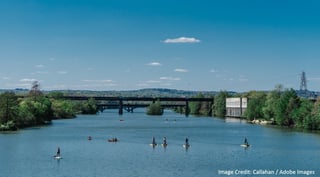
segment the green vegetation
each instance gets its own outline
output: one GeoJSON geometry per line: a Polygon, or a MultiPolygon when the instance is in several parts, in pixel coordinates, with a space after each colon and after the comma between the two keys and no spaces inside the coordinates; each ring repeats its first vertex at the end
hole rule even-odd
{"type": "Polygon", "coordinates": [[[275,124],[280,126],[284,126],[312,130],[320,130],[320,98],[314,104],[311,100],[303,98],[297,96],[296,92],[292,89],[284,89],[280,84],[272,91],[268,93],[252,91],[245,95],[249,100],[247,109],[245,115],[249,120],[258,119],[263,119],[271,121],[275,124]]]}
{"type": "Polygon", "coordinates": [[[147,114],[150,115],[162,115],[163,113],[163,107],[162,109],[161,104],[159,100],[158,100],[155,102],[150,104],[147,109],[147,114]]]}
{"type": "Polygon", "coordinates": [[[226,114],[226,99],[229,95],[229,93],[225,91],[220,91],[216,96],[215,94],[214,100],[214,104],[213,115],[219,117],[224,117],[226,114]]]}
{"type": "MultiPolygon", "coordinates": [[[[198,115],[211,116],[212,112],[211,109],[212,111],[212,105],[211,105],[207,102],[189,102],[189,106],[190,114],[194,115],[198,115]]],[[[195,98],[204,98],[204,95],[202,93],[197,93],[199,94],[193,97],[195,98]]]]}
{"type": "Polygon", "coordinates": [[[19,97],[12,92],[5,92],[0,95],[0,131],[13,130],[20,128],[46,124],[50,123],[52,119],[69,118],[73,118],[78,113],[93,114],[97,113],[96,103],[94,99],[90,99],[87,101],[76,104],[77,103],[67,100],[61,99],[62,95],[58,93],[52,93],[46,96],[39,90],[39,85],[36,81],[27,96],[19,97]]]}

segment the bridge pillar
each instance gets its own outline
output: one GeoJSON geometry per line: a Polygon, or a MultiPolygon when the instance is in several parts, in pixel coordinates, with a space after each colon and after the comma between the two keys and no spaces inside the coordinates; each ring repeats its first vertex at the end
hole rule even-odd
{"type": "Polygon", "coordinates": [[[190,101],[186,100],[185,112],[185,116],[188,117],[189,115],[190,110],[189,109],[189,102],[190,101]]]}
{"type": "Polygon", "coordinates": [[[119,115],[122,115],[123,113],[123,101],[121,98],[119,101],[119,115]]]}

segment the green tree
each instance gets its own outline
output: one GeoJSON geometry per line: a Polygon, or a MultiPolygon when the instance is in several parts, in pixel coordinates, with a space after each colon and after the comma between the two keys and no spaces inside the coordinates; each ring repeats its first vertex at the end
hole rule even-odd
{"type": "Polygon", "coordinates": [[[18,114],[18,106],[17,108],[18,103],[17,98],[13,92],[6,92],[0,95],[0,124],[5,126],[4,127],[0,129],[11,129],[15,127],[15,125],[14,123],[16,118],[18,114]]]}
{"type": "Polygon", "coordinates": [[[29,93],[29,97],[32,97],[34,101],[37,101],[38,98],[42,96],[43,96],[43,94],[40,90],[40,83],[38,81],[34,81],[32,84],[32,85],[31,89],[29,93]]]}
{"type": "Polygon", "coordinates": [[[311,130],[320,130],[320,99],[318,98],[314,105],[313,109],[312,110],[311,116],[309,116],[305,118],[303,124],[304,122],[304,128],[311,130]]]}
{"type": "Polygon", "coordinates": [[[283,88],[282,85],[277,85],[274,90],[268,93],[267,96],[265,105],[262,109],[264,117],[267,120],[275,119],[275,115],[277,107],[281,94],[283,88]]]}
{"type": "Polygon", "coordinates": [[[81,110],[82,114],[96,114],[98,111],[96,100],[93,98],[89,98],[88,100],[83,103],[82,104],[82,108],[81,110]]]}
{"type": "MultiPolygon", "coordinates": [[[[189,102],[189,106],[190,114],[197,115],[201,115],[201,102],[189,102]]],[[[194,96],[194,98],[202,98],[204,97],[202,93],[197,94],[199,95],[194,96]]]]}
{"type": "Polygon", "coordinates": [[[294,121],[295,125],[295,127],[300,128],[304,128],[308,129],[308,128],[304,126],[307,124],[305,124],[307,120],[310,120],[311,114],[313,109],[313,105],[312,101],[311,101],[307,99],[300,98],[300,102],[299,107],[295,109],[291,112],[291,116],[294,121]]]}
{"type": "Polygon", "coordinates": [[[247,118],[248,119],[252,120],[256,118],[263,118],[263,111],[262,111],[264,106],[265,106],[266,99],[266,95],[264,92],[260,92],[252,91],[247,96],[249,101],[248,102],[247,108],[244,114],[247,118]]]}
{"type": "Polygon", "coordinates": [[[163,113],[163,109],[159,100],[155,101],[157,102],[151,103],[147,109],[147,114],[150,115],[162,115],[163,113]]]}
{"type": "Polygon", "coordinates": [[[52,103],[53,117],[56,119],[67,118],[71,118],[75,117],[75,112],[76,114],[74,107],[74,103],[68,100],[53,100],[52,103]]]}
{"type": "Polygon", "coordinates": [[[224,117],[226,114],[226,98],[230,96],[229,95],[227,91],[220,91],[216,96],[215,94],[214,101],[214,107],[213,112],[214,116],[220,117],[224,117]]]}
{"type": "Polygon", "coordinates": [[[281,95],[276,108],[275,113],[275,120],[278,125],[287,126],[292,126],[294,123],[292,118],[291,117],[291,111],[297,106],[294,104],[298,104],[296,101],[297,96],[295,91],[292,89],[288,89],[290,90],[285,90],[281,95]]]}

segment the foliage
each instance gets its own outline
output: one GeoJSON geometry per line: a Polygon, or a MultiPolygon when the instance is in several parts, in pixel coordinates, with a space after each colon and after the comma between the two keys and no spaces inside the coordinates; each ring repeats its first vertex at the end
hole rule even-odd
{"type": "Polygon", "coordinates": [[[266,101],[266,95],[264,92],[260,92],[252,91],[246,97],[250,100],[247,104],[247,109],[244,114],[247,118],[248,119],[252,120],[256,118],[262,118],[263,116],[263,111],[262,111],[266,101]]]}
{"type": "Polygon", "coordinates": [[[318,98],[314,105],[313,109],[312,110],[311,116],[309,116],[305,119],[303,123],[304,123],[304,128],[306,128],[312,130],[320,130],[320,98],[318,98]]]}
{"type": "MultiPolygon", "coordinates": [[[[189,106],[190,114],[196,115],[200,115],[201,103],[202,102],[189,102],[189,106]]],[[[193,97],[197,98],[202,98],[204,97],[203,94],[199,93],[199,94],[193,97]]]]}
{"type": "Polygon", "coordinates": [[[226,114],[226,99],[229,95],[228,92],[224,91],[220,91],[219,94],[217,94],[214,98],[214,110],[213,108],[214,112],[214,116],[220,117],[224,117],[226,114]]]}
{"type": "MultiPolygon", "coordinates": [[[[201,102],[197,101],[195,102],[189,102],[189,111],[190,111],[189,113],[193,115],[198,115],[211,116],[212,108],[210,104],[211,103],[205,102],[201,102]]],[[[192,98],[202,98],[206,97],[201,93],[198,93],[197,95],[192,98]]]]}
{"type": "Polygon", "coordinates": [[[96,101],[94,98],[89,98],[88,100],[83,103],[82,104],[81,113],[84,114],[96,114],[98,111],[98,109],[96,101]]]}
{"type": "Polygon", "coordinates": [[[62,118],[71,118],[75,117],[74,105],[73,102],[72,102],[68,100],[52,100],[52,103],[53,117],[57,119],[62,118]]]}
{"type": "Polygon", "coordinates": [[[280,98],[282,90],[282,86],[279,86],[275,88],[276,89],[272,91],[267,94],[266,102],[264,107],[262,109],[264,117],[266,120],[270,120],[274,118],[275,117],[275,113],[277,108],[278,101],[280,98]]]}
{"type": "Polygon", "coordinates": [[[298,107],[299,101],[295,92],[293,89],[289,89],[291,90],[285,90],[281,95],[276,105],[277,105],[275,112],[275,120],[278,125],[285,126],[292,126],[294,123],[292,118],[291,115],[290,115],[293,110],[298,107]]]}
{"type": "Polygon", "coordinates": [[[247,110],[245,114],[249,119],[256,118],[263,118],[269,120],[274,120],[276,125],[285,126],[305,129],[312,130],[320,130],[320,99],[317,100],[316,103],[312,103],[312,101],[303,98],[299,98],[296,93],[293,89],[289,89],[283,90],[283,86],[279,85],[273,91],[269,92],[266,96],[261,93],[251,92],[248,95],[249,98],[247,110]]]}
{"type": "Polygon", "coordinates": [[[71,118],[75,117],[76,111],[76,106],[79,107],[79,113],[96,114],[98,110],[94,99],[90,99],[77,105],[73,101],[61,99],[62,95],[59,93],[55,93],[50,95],[46,97],[39,89],[39,85],[36,81],[33,86],[27,97],[19,98],[12,92],[7,92],[0,94],[0,131],[9,130],[14,130],[18,128],[26,127],[43,124],[50,123],[52,119],[67,118],[71,118]]]}
{"type": "Polygon", "coordinates": [[[163,107],[162,109],[161,104],[159,100],[155,101],[157,102],[151,103],[147,109],[147,114],[150,115],[162,115],[163,113],[163,107]]]}
{"type": "Polygon", "coordinates": [[[0,124],[6,124],[8,121],[13,120],[16,118],[18,113],[17,108],[17,99],[14,93],[12,92],[6,92],[0,95],[0,124]]]}

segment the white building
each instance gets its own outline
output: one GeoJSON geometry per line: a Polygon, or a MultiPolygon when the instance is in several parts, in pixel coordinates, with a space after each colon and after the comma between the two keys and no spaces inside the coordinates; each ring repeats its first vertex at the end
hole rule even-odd
{"type": "Polygon", "coordinates": [[[237,97],[239,98],[226,98],[226,117],[242,117],[244,112],[246,111],[247,107],[247,98],[237,97]]]}

